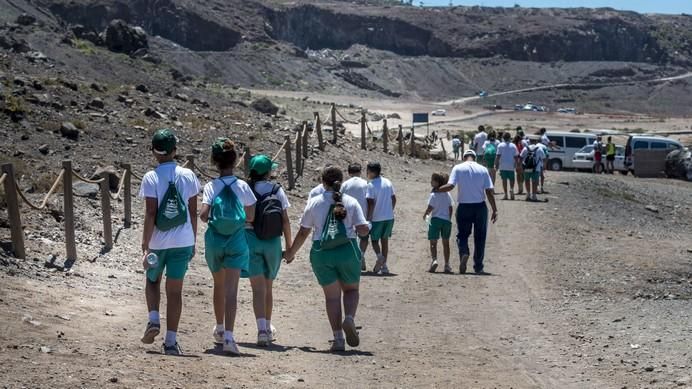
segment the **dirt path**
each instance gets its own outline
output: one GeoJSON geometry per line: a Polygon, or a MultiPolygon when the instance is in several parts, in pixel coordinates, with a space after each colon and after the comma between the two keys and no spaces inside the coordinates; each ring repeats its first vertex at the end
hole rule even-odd
{"type": "MultiPolygon", "coordinates": [[[[362,327],[362,346],[339,356],[325,352],[331,334],[323,308],[323,299],[304,252],[294,264],[284,266],[276,286],[276,309],[273,321],[279,330],[279,343],[270,349],[254,348],[255,328],[248,282],[242,282],[236,336],[245,357],[232,359],[218,354],[211,342],[212,314],[210,277],[201,257],[195,258],[186,282],[184,311],[179,338],[187,358],[168,358],[159,354],[159,344],[147,347],[138,342],[146,317],[142,288],[142,276],[134,262],[121,265],[116,259],[130,255],[134,259],[136,251],[114,253],[94,263],[82,262],[73,276],[47,273],[48,280],[36,280],[2,274],[0,293],[0,362],[5,368],[0,374],[0,382],[9,387],[29,386],[34,387],[254,387],[280,385],[287,387],[353,387],[592,388],[614,387],[625,378],[608,378],[610,372],[594,367],[595,358],[583,358],[572,337],[578,322],[590,311],[568,306],[559,285],[552,284],[549,263],[557,259],[553,250],[567,240],[550,234],[551,244],[535,244],[554,224],[524,222],[549,213],[557,205],[499,201],[500,221],[490,228],[486,269],[494,274],[488,277],[433,274],[425,272],[429,256],[421,215],[428,192],[428,175],[442,166],[428,163],[419,165],[407,178],[393,176],[400,201],[390,269],[397,275],[389,277],[363,276],[361,302],[357,321],[362,327]]],[[[123,242],[138,242],[139,230],[135,229],[120,237],[123,242]]],[[[610,323],[607,307],[599,306],[604,311],[592,320],[610,323]]],[[[453,253],[453,263],[457,269],[458,254],[453,253]]],[[[294,220],[299,209],[292,209],[294,220]]]]}

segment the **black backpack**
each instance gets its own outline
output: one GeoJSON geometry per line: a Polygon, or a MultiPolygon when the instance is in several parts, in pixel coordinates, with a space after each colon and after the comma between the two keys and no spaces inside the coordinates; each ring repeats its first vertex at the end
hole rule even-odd
{"type": "Polygon", "coordinates": [[[255,235],[261,240],[267,240],[282,236],[283,231],[283,209],[282,204],[277,194],[281,186],[277,184],[274,184],[271,192],[261,196],[256,192],[254,186],[252,189],[257,199],[254,223],[253,223],[255,235]]]}
{"type": "Polygon", "coordinates": [[[529,171],[534,171],[538,165],[538,161],[537,152],[540,146],[529,146],[527,149],[527,155],[523,163],[523,169],[529,171]]]}

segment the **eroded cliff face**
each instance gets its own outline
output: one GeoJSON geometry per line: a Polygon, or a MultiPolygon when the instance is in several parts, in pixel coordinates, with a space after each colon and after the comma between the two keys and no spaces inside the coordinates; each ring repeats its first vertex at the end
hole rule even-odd
{"type": "Polygon", "coordinates": [[[225,51],[231,49],[240,42],[242,34],[228,25],[224,25],[209,19],[192,9],[178,5],[170,0],[138,0],[126,1],[73,2],[55,2],[49,5],[50,10],[58,16],[69,23],[80,24],[97,31],[102,31],[112,19],[121,19],[131,24],[140,26],[151,35],[159,35],[182,46],[194,51],[225,51]]]}

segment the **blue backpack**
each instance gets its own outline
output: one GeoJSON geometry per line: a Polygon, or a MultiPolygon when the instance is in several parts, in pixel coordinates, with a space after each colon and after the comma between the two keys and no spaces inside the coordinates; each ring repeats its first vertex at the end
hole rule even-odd
{"type": "Polygon", "coordinates": [[[208,224],[216,233],[226,236],[230,236],[235,234],[244,228],[246,221],[246,215],[244,206],[240,202],[236,195],[230,187],[238,181],[235,177],[228,185],[221,180],[224,185],[223,190],[213,199],[211,207],[211,213],[208,224]]]}

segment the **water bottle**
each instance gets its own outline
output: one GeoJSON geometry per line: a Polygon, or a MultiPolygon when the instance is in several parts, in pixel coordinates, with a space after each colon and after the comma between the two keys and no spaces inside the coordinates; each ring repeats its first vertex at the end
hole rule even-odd
{"type": "Polygon", "coordinates": [[[427,215],[424,221],[424,227],[426,230],[430,227],[431,223],[432,217],[431,215],[427,215]]]}
{"type": "Polygon", "coordinates": [[[156,268],[158,267],[159,259],[157,254],[153,253],[149,253],[146,257],[146,260],[149,266],[149,268],[156,268]]]}

